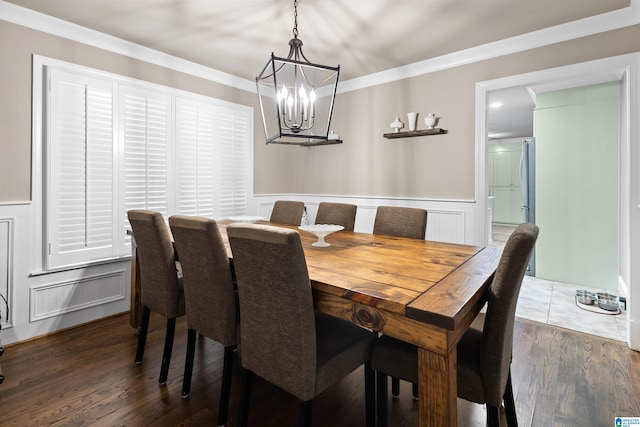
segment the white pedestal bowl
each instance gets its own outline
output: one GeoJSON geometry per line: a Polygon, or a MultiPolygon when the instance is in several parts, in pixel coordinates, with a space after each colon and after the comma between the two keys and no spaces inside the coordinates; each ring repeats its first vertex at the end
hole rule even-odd
{"type": "Polygon", "coordinates": [[[312,225],[300,226],[299,229],[313,234],[318,238],[317,242],[313,243],[312,246],[317,247],[327,247],[331,245],[324,240],[326,236],[330,234],[344,229],[344,227],[339,225],[327,224],[314,224],[312,225]]]}

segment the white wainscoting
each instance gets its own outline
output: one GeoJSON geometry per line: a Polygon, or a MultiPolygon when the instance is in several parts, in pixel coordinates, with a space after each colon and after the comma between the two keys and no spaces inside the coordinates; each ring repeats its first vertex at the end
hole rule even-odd
{"type": "Polygon", "coordinates": [[[128,274],[125,269],[111,273],[40,286],[34,286],[30,288],[30,322],[48,318],[115,301],[126,299],[126,287],[128,274]]]}
{"type": "Polygon", "coordinates": [[[38,255],[42,253],[42,238],[34,233],[34,205],[28,202],[0,203],[0,292],[7,297],[9,304],[9,319],[6,318],[4,300],[0,308],[2,315],[2,343],[6,345],[40,336],[129,310],[130,292],[130,260],[126,258],[112,262],[102,263],[43,274],[38,255]]]}
{"type": "Polygon", "coordinates": [[[275,200],[296,200],[303,201],[307,209],[309,223],[314,223],[319,203],[324,201],[355,204],[358,208],[354,230],[358,232],[372,233],[377,206],[400,206],[422,208],[428,210],[428,218],[426,239],[430,240],[466,244],[475,244],[474,214],[476,206],[475,201],[387,198],[348,196],[296,194],[272,194],[268,195],[254,195],[254,201],[257,215],[269,218],[275,200]]]}

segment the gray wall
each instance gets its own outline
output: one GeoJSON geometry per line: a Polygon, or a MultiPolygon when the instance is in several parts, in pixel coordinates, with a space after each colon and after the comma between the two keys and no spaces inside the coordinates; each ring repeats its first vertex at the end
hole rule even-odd
{"type": "Polygon", "coordinates": [[[35,53],[255,107],[254,193],[259,194],[292,193],[431,198],[474,200],[475,116],[475,83],[487,80],[632,52],[640,51],[640,25],[531,50],[338,95],[332,128],[345,141],[342,145],[307,148],[264,145],[255,95],[205,80],[6,22],[0,21],[0,140],[0,202],[30,201],[31,123],[31,55],[35,53]],[[381,135],[390,131],[389,124],[395,116],[405,117],[407,111],[434,112],[443,117],[439,125],[450,132],[446,135],[390,140],[381,135]]]}

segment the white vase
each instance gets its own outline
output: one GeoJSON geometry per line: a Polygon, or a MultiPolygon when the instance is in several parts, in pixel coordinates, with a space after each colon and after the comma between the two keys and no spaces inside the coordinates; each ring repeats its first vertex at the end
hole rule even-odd
{"type": "Polygon", "coordinates": [[[391,128],[394,129],[395,132],[399,132],[404,126],[405,125],[401,122],[399,117],[396,117],[394,121],[390,125],[391,128]]]}
{"type": "Polygon", "coordinates": [[[424,119],[425,124],[428,130],[434,129],[437,125],[440,118],[441,117],[436,117],[434,113],[429,113],[424,119]]]}
{"type": "Polygon", "coordinates": [[[417,121],[418,113],[416,112],[411,112],[407,113],[407,119],[408,123],[409,131],[415,131],[417,127],[417,121]]]}

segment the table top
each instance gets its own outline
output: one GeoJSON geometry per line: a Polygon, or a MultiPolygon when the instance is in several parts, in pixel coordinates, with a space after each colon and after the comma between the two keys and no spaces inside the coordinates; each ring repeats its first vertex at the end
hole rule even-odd
{"type": "MultiPolygon", "coordinates": [[[[483,302],[486,289],[492,280],[501,252],[499,248],[464,245],[353,232],[341,231],[329,235],[324,239],[332,245],[328,247],[315,247],[311,244],[317,241],[316,236],[292,226],[263,223],[298,230],[300,234],[309,272],[311,283],[315,293],[321,293],[341,298],[388,313],[392,313],[411,319],[451,331],[467,326],[483,302]]],[[[230,221],[219,221],[221,232],[226,242],[226,226],[230,221]]]]}

